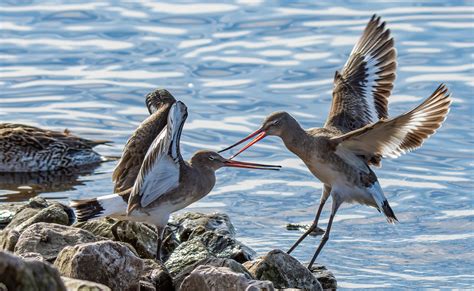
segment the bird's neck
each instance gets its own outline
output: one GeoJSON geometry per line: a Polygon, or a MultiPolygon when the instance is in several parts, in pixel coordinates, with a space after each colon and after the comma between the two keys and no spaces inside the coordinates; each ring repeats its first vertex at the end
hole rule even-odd
{"type": "Polygon", "coordinates": [[[291,125],[285,130],[283,130],[280,136],[288,150],[289,150],[298,156],[301,157],[304,153],[305,144],[307,139],[307,133],[300,125],[295,119],[291,125]]]}
{"type": "Polygon", "coordinates": [[[197,188],[200,195],[199,196],[203,197],[205,196],[211,191],[215,184],[216,179],[215,176],[215,170],[210,167],[206,165],[202,165],[201,163],[195,163],[191,164],[191,168],[192,167],[195,174],[193,175],[195,181],[194,182],[197,188]]]}

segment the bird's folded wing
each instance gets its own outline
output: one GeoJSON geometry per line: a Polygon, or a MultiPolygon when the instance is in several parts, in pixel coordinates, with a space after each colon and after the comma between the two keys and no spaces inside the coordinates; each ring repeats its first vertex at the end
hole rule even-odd
{"type": "Polygon", "coordinates": [[[183,162],[179,147],[180,138],[182,129],[187,116],[187,109],[183,102],[175,102],[172,106],[168,115],[168,121],[167,125],[155,139],[148,150],[138,176],[132,189],[128,204],[127,214],[138,206],[145,207],[154,201],[159,197],[175,188],[179,186],[180,170],[180,166],[183,162]]]}
{"type": "Polygon", "coordinates": [[[434,133],[441,125],[447,115],[451,101],[447,88],[443,84],[438,87],[434,93],[421,104],[414,109],[404,114],[392,119],[382,120],[359,129],[331,139],[336,145],[352,152],[357,155],[363,156],[369,161],[375,158],[388,157],[394,158],[421,146],[424,140],[434,133]]]}
{"type": "Polygon", "coordinates": [[[387,113],[388,97],[390,96],[395,78],[396,64],[396,51],[394,47],[394,42],[390,35],[390,30],[385,28],[385,22],[380,22],[380,18],[374,15],[367,25],[361,37],[353,49],[350,56],[341,73],[336,72],[334,80],[333,98],[331,108],[325,127],[335,127],[343,132],[347,132],[357,129],[374,122],[381,118],[387,118],[387,113]]]}

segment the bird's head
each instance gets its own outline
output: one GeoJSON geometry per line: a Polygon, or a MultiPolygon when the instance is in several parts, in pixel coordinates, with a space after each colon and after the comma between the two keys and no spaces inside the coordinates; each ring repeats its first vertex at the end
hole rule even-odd
{"type": "Polygon", "coordinates": [[[261,164],[244,162],[227,159],[222,156],[216,152],[207,150],[200,150],[194,154],[190,161],[191,165],[209,168],[215,171],[223,167],[232,167],[252,169],[273,170],[280,170],[281,166],[261,164]]]}

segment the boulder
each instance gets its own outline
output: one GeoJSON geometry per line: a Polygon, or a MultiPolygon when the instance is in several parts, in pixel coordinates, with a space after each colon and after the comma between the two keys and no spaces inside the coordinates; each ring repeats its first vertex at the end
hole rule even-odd
{"type": "Polygon", "coordinates": [[[25,252],[27,253],[17,254],[17,255],[23,259],[26,260],[35,260],[43,262],[47,262],[47,261],[40,253],[32,252],[25,252]]]}
{"type": "Polygon", "coordinates": [[[201,232],[209,231],[213,231],[220,234],[227,235],[233,237],[235,236],[235,230],[232,224],[228,215],[221,213],[217,213],[207,214],[192,212],[186,212],[188,213],[183,213],[173,216],[173,220],[172,224],[174,224],[178,227],[177,231],[178,237],[181,242],[187,241],[190,236],[197,228],[202,228],[201,232]]]}
{"type": "MultiPolygon", "coordinates": [[[[28,227],[36,223],[41,222],[54,223],[64,225],[68,225],[70,222],[70,218],[69,214],[64,206],[58,203],[55,203],[35,213],[35,214],[14,227],[14,229],[20,232],[20,233],[28,227]]],[[[19,211],[19,216],[25,211],[30,212],[29,208],[19,211]]],[[[15,222],[16,214],[11,223],[6,228],[12,228],[11,224],[15,222]]]]}
{"type": "MultiPolygon", "coordinates": [[[[128,243],[134,247],[141,258],[155,258],[157,246],[157,235],[154,227],[144,223],[129,221],[122,221],[107,217],[100,219],[76,223],[74,226],[91,232],[96,235],[108,238],[114,240],[128,243]],[[114,234],[113,228],[115,228],[115,232],[114,234]]],[[[162,246],[162,259],[166,260],[179,243],[173,233],[168,230],[165,233],[165,239],[162,246]]]]}
{"type": "Polygon", "coordinates": [[[314,275],[321,285],[323,289],[327,290],[336,290],[337,288],[337,281],[333,273],[328,270],[325,266],[316,264],[311,267],[311,271],[313,275],[314,275]]]}
{"type": "Polygon", "coordinates": [[[186,267],[195,263],[203,259],[213,256],[199,238],[197,238],[185,242],[179,245],[171,255],[165,263],[165,265],[173,278],[176,275],[186,267]]]}
{"type": "Polygon", "coordinates": [[[68,291],[110,291],[112,290],[108,287],[102,284],[94,282],[66,277],[61,277],[65,286],[68,291]]]}
{"type": "Polygon", "coordinates": [[[40,222],[30,226],[21,234],[15,247],[15,254],[20,255],[31,252],[39,253],[42,256],[48,261],[53,262],[56,258],[58,254],[64,247],[78,244],[98,241],[103,239],[95,236],[90,232],[77,228],[51,223],[46,223],[40,222]]]}
{"type": "Polygon", "coordinates": [[[195,269],[199,266],[204,265],[218,267],[226,267],[236,273],[240,273],[249,279],[254,279],[251,275],[243,265],[231,259],[224,258],[208,257],[193,264],[185,268],[174,277],[173,280],[175,286],[180,286],[183,280],[195,269]]]}
{"type": "Polygon", "coordinates": [[[225,290],[245,291],[270,290],[274,290],[272,283],[268,281],[257,281],[249,278],[243,274],[233,272],[230,268],[224,267],[217,267],[205,265],[201,265],[192,271],[190,275],[186,277],[180,286],[178,290],[187,291],[202,291],[225,290]]]}
{"type": "Polygon", "coordinates": [[[172,290],[174,289],[173,285],[173,281],[168,271],[165,266],[161,263],[154,260],[148,259],[144,259],[144,267],[141,275],[140,282],[140,291],[147,290],[172,290]]]}
{"type": "Polygon", "coordinates": [[[256,252],[249,247],[243,244],[232,237],[228,235],[226,235],[212,231],[208,231],[198,236],[193,236],[192,239],[198,239],[207,247],[208,251],[217,257],[222,258],[229,258],[241,263],[251,260],[256,256],[256,252]]]}
{"type": "Polygon", "coordinates": [[[57,270],[55,269],[48,263],[35,260],[24,260],[8,252],[0,251],[0,286],[6,287],[6,290],[49,290],[54,291],[56,290],[65,291],[66,289],[57,270]]]}
{"type": "Polygon", "coordinates": [[[20,204],[6,204],[4,203],[0,205],[1,209],[0,210],[0,229],[2,229],[6,227],[11,221],[18,210],[21,206],[20,204]]]}
{"type": "Polygon", "coordinates": [[[1,231],[0,232],[0,250],[4,250],[8,251],[13,252],[16,244],[20,236],[20,232],[17,231],[13,229],[5,229],[1,231]]]}
{"type": "Polygon", "coordinates": [[[256,280],[268,280],[272,282],[276,288],[295,288],[309,290],[323,290],[320,284],[310,271],[294,258],[281,250],[272,250],[264,256],[257,258],[256,260],[247,262],[243,264],[256,280]]]}
{"type": "Polygon", "coordinates": [[[108,240],[65,247],[59,254],[54,264],[62,275],[68,277],[96,282],[103,284],[109,287],[113,290],[126,290],[138,288],[141,274],[143,267],[143,261],[134,254],[125,244],[108,240]]]}
{"type": "Polygon", "coordinates": [[[40,197],[34,197],[29,200],[26,204],[18,208],[10,222],[7,226],[8,228],[12,229],[34,216],[36,214],[43,209],[49,206],[49,205],[45,199],[40,197]]]}

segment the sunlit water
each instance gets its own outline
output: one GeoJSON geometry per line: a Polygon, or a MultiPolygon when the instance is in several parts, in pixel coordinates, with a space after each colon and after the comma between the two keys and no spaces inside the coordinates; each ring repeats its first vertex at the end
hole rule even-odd
{"type": "MultiPolygon", "coordinates": [[[[18,5],[2,3],[0,10],[0,118],[2,122],[24,123],[60,130],[67,128],[80,136],[112,140],[114,145],[98,147],[101,154],[117,156],[133,130],[147,115],[143,96],[156,87],[166,88],[188,105],[189,115],[182,139],[184,158],[201,148],[220,149],[257,128],[264,116],[273,111],[285,110],[297,117],[304,127],[319,126],[324,122],[329,109],[334,72],[342,67],[361,31],[372,14],[378,12],[388,23],[396,40],[399,68],[393,96],[390,100],[390,113],[394,115],[410,109],[434,90],[440,82],[446,82],[453,94],[454,102],[448,119],[440,131],[419,150],[396,160],[385,160],[382,169],[376,170],[386,194],[401,223],[395,226],[388,225],[376,209],[346,204],[339,212],[329,242],[318,260],[334,272],[341,287],[353,288],[386,287],[472,287],[473,281],[473,106],[474,9],[468,2],[422,1],[415,5],[407,1],[374,2],[361,5],[346,1],[318,1],[318,5],[291,1],[280,3],[242,0],[235,3],[181,4],[137,2],[125,4],[105,1],[61,4],[43,1],[18,5]]],[[[228,213],[236,226],[239,238],[262,254],[274,248],[288,249],[301,233],[285,231],[285,223],[309,223],[313,218],[322,187],[297,158],[287,151],[279,139],[268,138],[241,156],[247,160],[283,164],[282,172],[254,172],[232,169],[218,171],[218,183],[210,195],[188,209],[208,212],[221,211],[228,213]]],[[[31,182],[43,197],[63,200],[91,197],[112,192],[111,174],[116,162],[107,162],[79,177],[67,175],[58,183],[48,187],[48,177],[31,182]]],[[[25,187],[17,191],[11,177],[2,176],[0,198],[2,202],[23,200],[38,194],[25,187]]],[[[307,239],[295,253],[298,259],[307,263],[320,239],[312,237],[307,239]]],[[[329,205],[323,214],[323,225],[327,222],[329,205]]]]}

